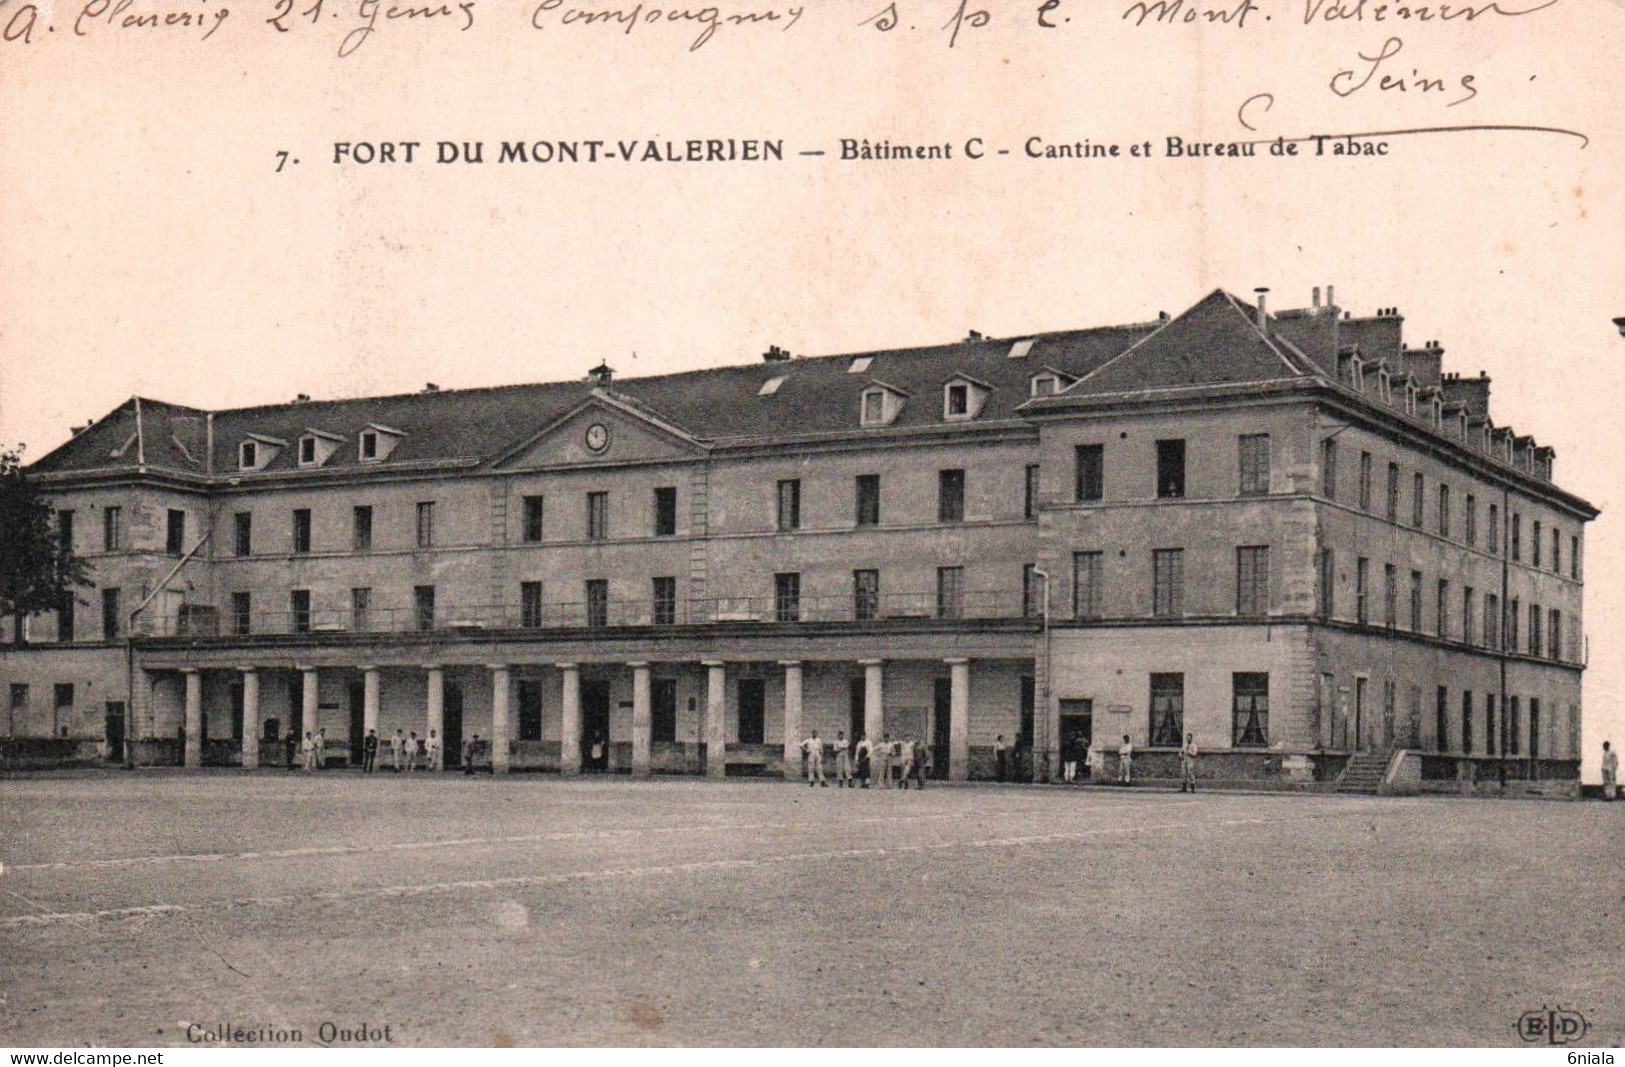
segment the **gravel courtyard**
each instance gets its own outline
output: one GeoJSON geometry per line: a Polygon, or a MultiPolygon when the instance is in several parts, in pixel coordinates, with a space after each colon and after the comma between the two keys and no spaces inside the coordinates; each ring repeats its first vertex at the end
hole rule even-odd
{"type": "Polygon", "coordinates": [[[393,1044],[1517,1045],[1517,1017],[1542,1006],[1579,1010],[1592,1026],[1583,1045],[1625,1042],[1625,804],[1091,791],[1011,786],[856,792],[763,781],[417,777],[105,771],[0,782],[0,1045],[176,1045],[230,1026],[320,1042],[324,1023],[393,1044]]]}

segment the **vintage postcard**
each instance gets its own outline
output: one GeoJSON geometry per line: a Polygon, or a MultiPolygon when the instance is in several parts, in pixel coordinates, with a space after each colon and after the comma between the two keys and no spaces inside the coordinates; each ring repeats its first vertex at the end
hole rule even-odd
{"type": "Polygon", "coordinates": [[[1526,1047],[1601,1066],[1625,1037],[1618,746],[1625,743],[1625,578],[1617,530],[1625,396],[1625,5],[1605,0],[0,0],[0,1044],[68,1063],[84,1045],[183,1058],[253,1049],[586,1046],[1526,1047]]]}

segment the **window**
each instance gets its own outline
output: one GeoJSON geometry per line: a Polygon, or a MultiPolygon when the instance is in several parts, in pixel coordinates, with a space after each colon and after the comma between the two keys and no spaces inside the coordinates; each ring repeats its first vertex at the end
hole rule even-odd
{"type": "Polygon", "coordinates": [[[1336,440],[1328,438],[1322,441],[1322,494],[1326,499],[1336,501],[1338,493],[1338,471],[1337,467],[1338,447],[1336,440]]]}
{"type": "Polygon", "coordinates": [[[604,579],[590,579],[585,581],[586,625],[593,628],[600,628],[608,625],[608,581],[604,579]]]}
{"type": "Polygon", "coordinates": [[[56,512],[58,545],[64,553],[72,553],[74,546],[74,511],[70,509],[63,509],[56,512]]]}
{"type": "Polygon", "coordinates": [[[433,501],[417,502],[416,509],[416,521],[415,540],[418,548],[428,548],[434,545],[434,516],[435,506],[433,501]]]}
{"type": "Polygon", "coordinates": [[[316,442],[314,437],[306,436],[299,439],[299,465],[316,464],[316,442]]]}
{"type": "Polygon", "coordinates": [[[963,469],[939,470],[939,512],[938,521],[942,523],[955,523],[962,522],[964,518],[964,499],[965,477],[963,469]]]}
{"type": "Polygon", "coordinates": [[[1515,653],[1520,651],[1520,626],[1521,606],[1518,598],[1509,598],[1507,605],[1505,642],[1507,651],[1515,653]]]}
{"type": "Polygon", "coordinates": [[[1569,562],[1571,579],[1580,580],[1580,544],[1578,535],[1571,535],[1570,542],[1570,551],[1569,562]]]}
{"type": "Polygon", "coordinates": [[[420,631],[427,631],[435,628],[436,604],[436,593],[434,585],[420,585],[414,587],[414,618],[415,628],[420,631]]]}
{"type": "Polygon", "coordinates": [[[75,689],[73,683],[56,683],[53,687],[54,706],[58,720],[71,716],[74,703],[75,689]]]}
{"type": "Polygon", "coordinates": [[[964,568],[957,566],[937,568],[937,606],[936,613],[939,618],[959,618],[963,617],[964,575],[964,568]]]}
{"type": "Polygon", "coordinates": [[[858,621],[868,621],[876,619],[879,613],[880,582],[878,569],[861,569],[853,571],[854,589],[854,618],[858,621]]]}
{"type": "Polygon", "coordinates": [[[1317,582],[1318,586],[1318,616],[1323,619],[1331,619],[1335,613],[1335,557],[1332,549],[1324,548],[1319,553],[1317,582]]]}
{"type": "Polygon", "coordinates": [[[1477,546],[1477,520],[1476,499],[1474,495],[1469,493],[1465,496],[1464,515],[1465,530],[1464,535],[1467,546],[1477,546]]]}
{"type": "Polygon", "coordinates": [[[1024,519],[1031,521],[1037,517],[1037,501],[1039,486],[1039,475],[1040,469],[1037,464],[1030,464],[1025,466],[1024,497],[1024,519]]]}
{"type": "Polygon", "coordinates": [[[231,594],[231,611],[232,633],[237,636],[246,636],[252,632],[252,609],[251,593],[244,591],[238,591],[231,594]]]}
{"type": "Polygon", "coordinates": [[[1162,549],[1153,551],[1153,613],[1160,617],[1175,616],[1183,613],[1183,549],[1162,549]]]}
{"type": "Polygon", "coordinates": [[[1269,434],[1251,434],[1238,437],[1239,463],[1239,493],[1244,496],[1267,495],[1270,489],[1271,443],[1269,434]]]}
{"type": "Polygon", "coordinates": [[[258,457],[257,442],[251,441],[244,441],[240,444],[239,467],[244,470],[251,470],[258,467],[258,457]]]}
{"type": "Polygon", "coordinates": [[[880,478],[878,474],[858,475],[855,480],[855,497],[856,525],[861,526],[878,526],[880,517],[881,491],[880,478]]]}
{"type": "Polygon", "coordinates": [[[1360,459],[1359,482],[1359,508],[1364,511],[1370,511],[1372,504],[1372,469],[1373,459],[1369,452],[1362,451],[1360,459]]]}
{"type": "Polygon", "coordinates": [[[656,487],[654,491],[654,536],[659,537],[675,536],[677,531],[677,492],[675,487],[656,487]]]}
{"type": "Polygon", "coordinates": [[[1233,674],[1233,744],[1238,747],[1263,747],[1268,745],[1268,673],[1238,672],[1233,674]]]}
{"type": "Polygon", "coordinates": [[[1177,747],[1183,744],[1183,673],[1151,673],[1150,678],[1150,745],[1155,746],[1177,747]]]}
{"type": "Polygon", "coordinates": [[[1397,522],[1398,516],[1400,489],[1400,471],[1397,463],[1390,462],[1387,467],[1386,500],[1386,518],[1391,522],[1397,522]]]}
{"type": "Polygon", "coordinates": [[[1369,558],[1359,557],[1356,562],[1356,620],[1359,625],[1366,625],[1369,621],[1369,558]]]}
{"type": "Polygon", "coordinates": [[[1474,739],[1472,724],[1473,701],[1471,691],[1463,690],[1461,704],[1461,740],[1463,753],[1473,753],[1474,739]]]}
{"type": "Polygon", "coordinates": [[[1505,738],[1507,754],[1514,756],[1519,755],[1522,730],[1521,725],[1521,710],[1519,698],[1514,696],[1507,698],[1507,722],[1505,738]]]}
{"type": "MultiPolygon", "coordinates": [[[[1486,753],[1494,754],[1495,746],[1494,742],[1495,732],[1495,695],[1490,693],[1484,693],[1483,712],[1486,753]]],[[[1503,735],[1501,745],[1504,755],[1506,740],[1503,735]]]]}
{"type": "Polygon", "coordinates": [[[111,552],[123,549],[122,526],[122,509],[118,506],[109,506],[104,509],[104,551],[111,552]]]}
{"type": "Polygon", "coordinates": [[[522,540],[527,543],[537,543],[543,540],[544,504],[544,497],[540,495],[523,496],[522,505],[522,540]]]}
{"type": "Polygon", "coordinates": [[[1530,540],[1532,555],[1532,565],[1538,569],[1542,564],[1542,524],[1538,519],[1532,522],[1532,532],[1530,540]]]}
{"type": "Polygon", "coordinates": [[[1515,511],[1511,516],[1510,535],[1510,554],[1513,561],[1521,561],[1521,515],[1515,511]]]}
{"type": "Polygon", "coordinates": [[[1469,644],[1475,644],[1474,630],[1476,615],[1475,589],[1470,586],[1463,586],[1463,595],[1462,642],[1469,644]]]}
{"type": "Polygon", "coordinates": [[[1492,593],[1486,593],[1484,601],[1483,620],[1483,635],[1486,646],[1492,649],[1500,649],[1500,604],[1499,597],[1492,593]]]}
{"type": "Polygon", "coordinates": [[[292,633],[309,633],[311,626],[311,596],[309,590],[290,590],[290,610],[292,633]]]}
{"type": "Polygon", "coordinates": [[[1547,651],[1548,657],[1553,660],[1562,660],[1561,636],[1562,630],[1562,617],[1560,609],[1552,608],[1548,614],[1547,651]]]}
{"type": "Polygon", "coordinates": [[[1492,554],[1498,554],[1500,550],[1500,522],[1498,505],[1492,503],[1488,505],[1487,522],[1487,549],[1492,554]]]}
{"type": "Polygon", "coordinates": [[[169,509],[167,513],[166,546],[167,555],[180,556],[185,553],[185,524],[186,516],[184,511],[169,509]]]}
{"type": "Polygon", "coordinates": [[[801,577],[798,572],[775,573],[775,620],[779,622],[800,622],[800,599],[801,577]]]}
{"type": "Polygon", "coordinates": [[[965,418],[969,416],[969,386],[963,383],[954,383],[946,386],[945,399],[945,416],[949,418],[965,418]]]}
{"type": "Polygon", "coordinates": [[[1542,656],[1544,645],[1542,634],[1542,615],[1540,606],[1536,604],[1530,604],[1528,611],[1528,623],[1529,655],[1537,657],[1542,656]]]}
{"type": "Polygon", "coordinates": [[[1023,616],[1028,617],[1038,617],[1043,613],[1045,606],[1045,595],[1047,588],[1047,579],[1040,581],[1035,563],[1023,564],[1022,579],[1023,616]]]}
{"type": "Polygon", "coordinates": [[[1384,626],[1391,630],[1397,627],[1397,607],[1398,587],[1397,568],[1392,564],[1385,564],[1384,573],[1384,626]]]}
{"type": "Polygon", "coordinates": [[[1539,757],[1539,746],[1541,711],[1540,699],[1533,697],[1529,697],[1529,758],[1535,758],[1539,757]]]}
{"type": "Polygon", "coordinates": [[[1423,527],[1425,520],[1424,514],[1425,506],[1425,481],[1422,472],[1416,472],[1413,476],[1413,500],[1412,525],[1418,528],[1423,527]]]}
{"type": "Polygon", "coordinates": [[[56,610],[57,625],[56,636],[58,642],[72,642],[75,638],[76,612],[76,597],[70,588],[62,597],[56,610]]]}
{"type": "Polygon", "coordinates": [[[885,397],[884,390],[872,389],[864,393],[862,399],[862,424],[866,426],[884,425],[885,397]]]}
{"type": "Polygon", "coordinates": [[[1450,497],[1450,491],[1447,485],[1441,484],[1438,488],[1438,505],[1437,512],[1438,532],[1440,536],[1448,538],[1451,532],[1450,497]]]}
{"type": "Polygon", "coordinates": [[[1075,447],[1075,500],[1079,502],[1097,502],[1103,499],[1103,444],[1088,444],[1075,447]]]}
{"type": "Polygon", "coordinates": [[[1420,633],[1422,629],[1422,602],[1423,576],[1421,572],[1413,570],[1410,574],[1409,623],[1410,632],[1420,633]]]}
{"type": "Polygon", "coordinates": [[[374,460],[378,458],[378,435],[376,431],[363,431],[359,437],[359,457],[364,461],[374,460]]]}
{"type": "Polygon", "coordinates": [[[677,694],[675,678],[651,678],[651,740],[655,743],[676,743],[677,694]]]}
{"type": "Polygon", "coordinates": [[[1185,496],[1185,441],[1181,439],[1156,441],[1157,467],[1157,481],[1156,494],[1158,498],[1179,498],[1185,496]]]}
{"type": "Polygon", "coordinates": [[[1236,611],[1239,616],[1267,616],[1269,609],[1269,546],[1243,546],[1236,549],[1237,570],[1236,575],[1236,611]]]}
{"type": "Polygon", "coordinates": [[[1551,565],[1554,573],[1561,573],[1561,538],[1560,531],[1554,527],[1551,531],[1551,565]]]}
{"type": "Polygon", "coordinates": [[[801,501],[801,483],[799,479],[784,479],[777,482],[777,528],[781,531],[791,531],[799,529],[801,525],[800,505],[801,501]]]}
{"type": "Polygon", "coordinates": [[[672,576],[657,576],[652,579],[652,625],[669,626],[676,624],[676,578],[672,576]]]}
{"type": "Polygon", "coordinates": [[[526,628],[537,628],[543,625],[543,584],[539,581],[523,581],[520,586],[520,626],[526,628]]]}
{"type": "Polygon", "coordinates": [[[369,633],[372,629],[370,613],[371,595],[371,587],[356,587],[351,589],[351,631],[361,633],[369,633]]]}
{"type": "Polygon", "coordinates": [[[586,536],[589,541],[600,541],[608,538],[608,494],[605,490],[587,493],[586,500],[586,536]]]}
{"type": "Polygon", "coordinates": [[[105,640],[111,641],[117,639],[122,632],[121,591],[117,588],[103,588],[102,593],[102,631],[105,640]]]}
{"type": "Polygon", "coordinates": [[[1448,751],[1449,726],[1448,721],[1448,689],[1444,686],[1438,686],[1436,694],[1436,707],[1435,736],[1436,750],[1440,752],[1448,751]]]}
{"type": "Polygon", "coordinates": [[[235,555],[239,557],[246,557],[252,555],[252,512],[239,512],[234,514],[234,547],[235,555]]]}
{"type": "Polygon", "coordinates": [[[353,506],[352,515],[352,547],[355,552],[371,552],[373,545],[373,508],[368,505],[353,506]]]}
{"type": "Polygon", "coordinates": [[[295,509],[292,514],[293,525],[292,532],[292,550],[294,554],[305,554],[311,552],[311,511],[307,509],[295,509]]]}
{"type": "Polygon", "coordinates": [[[1448,636],[1448,613],[1450,585],[1449,580],[1439,579],[1437,583],[1436,604],[1436,635],[1443,638],[1448,636]]]}
{"type": "Polygon", "coordinates": [[[1087,620],[1100,618],[1101,612],[1102,551],[1085,551],[1073,553],[1073,614],[1075,618],[1087,620]]]}

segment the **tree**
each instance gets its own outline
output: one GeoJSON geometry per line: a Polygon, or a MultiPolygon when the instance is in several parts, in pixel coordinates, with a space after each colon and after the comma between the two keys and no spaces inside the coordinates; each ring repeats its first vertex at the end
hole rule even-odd
{"type": "Polygon", "coordinates": [[[53,506],[30,479],[22,463],[22,446],[15,449],[0,448],[0,617],[14,618],[16,643],[23,643],[24,620],[31,615],[57,610],[74,595],[74,586],[91,586],[88,563],[74,555],[71,545],[64,543],[55,530],[53,506]]]}

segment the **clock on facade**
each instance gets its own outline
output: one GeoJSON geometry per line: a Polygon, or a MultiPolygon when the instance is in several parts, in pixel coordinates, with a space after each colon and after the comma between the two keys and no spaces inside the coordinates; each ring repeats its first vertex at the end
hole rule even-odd
{"type": "Polygon", "coordinates": [[[587,448],[596,453],[604,451],[609,446],[610,435],[607,426],[601,423],[592,423],[585,431],[584,440],[587,448]]]}

